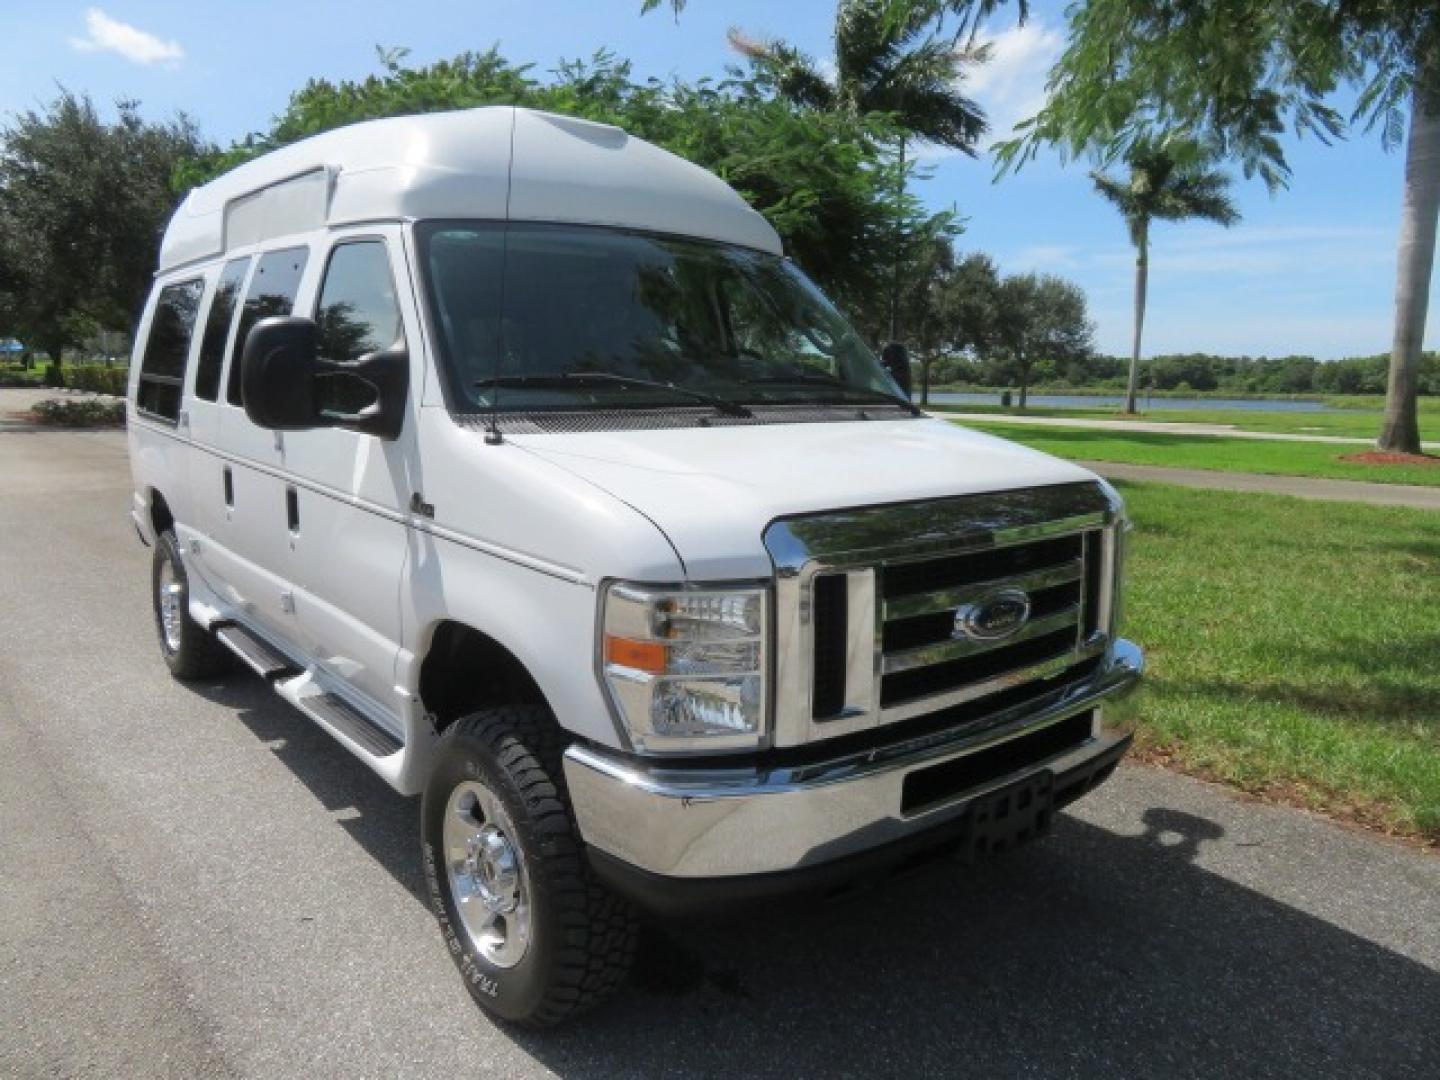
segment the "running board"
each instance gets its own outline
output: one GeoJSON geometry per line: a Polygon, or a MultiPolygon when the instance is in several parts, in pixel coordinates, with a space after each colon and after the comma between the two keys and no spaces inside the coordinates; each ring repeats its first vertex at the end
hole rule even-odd
{"type": "Polygon", "coordinates": [[[282,653],[263,639],[236,623],[226,623],[215,629],[215,636],[219,640],[259,675],[270,681],[299,674],[300,669],[282,653]]]}
{"type": "Polygon", "coordinates": [[[372,759],[386,758],[402,750],[405,742],[375,719],[336,694],[317,684],[313,673],[308,672],[273,684],[276,693],[330,733],[352,744],[363,755],[372,759]]]}
{"type": "Polygon", "coordinates": [[[326,693],[300,699],[299,707],[314,718],[348,738],[374,757],[386,757],[401,750],[404,744],[391,733],[378,725],[367,716],[334,694],[326,693]]]}

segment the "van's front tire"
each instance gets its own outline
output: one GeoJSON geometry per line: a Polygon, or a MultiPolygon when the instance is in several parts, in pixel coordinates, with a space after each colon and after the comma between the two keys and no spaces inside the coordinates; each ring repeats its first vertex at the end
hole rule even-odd
{"type": "Polygon", "coordinates": [[[596,882],[586,861],[564,789],[559,728],[544,707],[512,706],[479,711],[457,721],[443,738],[422,802],[422,846],[429,896],[449,950],[471,994],[484,1010],[506,1020],[537,1028],[556,1024],[603,1000],[621,984],[635,955],[636,921],[630,906],[596,882]]]}
{"type": "Polygon", "coordinates": [[[218,677],[232,669],[231,654],[216,638],[190,616],[188,579],[175,533],[167,529],[158,535],[152,563],[152,601],[162,655],[173,676],[183,682],[218,677]]]}

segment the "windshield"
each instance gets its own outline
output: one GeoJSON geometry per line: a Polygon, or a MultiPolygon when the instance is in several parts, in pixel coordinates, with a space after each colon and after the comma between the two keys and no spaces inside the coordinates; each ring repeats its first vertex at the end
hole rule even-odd
{"type": "Polygon", "coordinates": [[[623,407],[718,408],[746,416],[750,405],[834,404],[854,407],[894,400],[900,391],[855,332],[802,273],[785,259],[738,247],[594,227],[423,221],[416,230],[455,411],[526,411],[623,407]]]}

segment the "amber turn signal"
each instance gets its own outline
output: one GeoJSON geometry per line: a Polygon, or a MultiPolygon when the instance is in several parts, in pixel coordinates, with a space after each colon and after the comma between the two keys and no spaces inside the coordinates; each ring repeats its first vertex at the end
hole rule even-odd
{"type": "Polygon", "coordinates": [[[606,634],[605,641],[605,654],[606,662],[656,675],[663,674],[668,666],[668,647],[662,643],[635,640],[606,634]]]}

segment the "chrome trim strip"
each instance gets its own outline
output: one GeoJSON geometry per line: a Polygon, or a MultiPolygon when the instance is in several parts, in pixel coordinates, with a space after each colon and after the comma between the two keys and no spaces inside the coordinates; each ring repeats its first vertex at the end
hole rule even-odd
{"type": "Polygon", "coordinates": [[[870,715],[879,676],[875,629],[876,575],[875,570],[857,570],[846,574],[847,594],[846,682],[843,708],[840,716],[827,722],[827,730],[855,730],[846,722],[857,717],[866,719],[866,726],[874,720],[870,715]]]}
{"type": "MultiPolygon", "coordinates": [[[[887,675],[915,670],[952,660],[993,651],[1079,624],[1080,605],[1072,604],[1057,612],[1024,624],[1019,630],[1007,637],[990,640],[975,640],[968,638],[959,638],[886,654],[883,660],[883,673],[887,675]]],[[[1073,644],[1065,655],[1073,656],[1073,644]]]]}
{"type": "Polygon", "coordinates": [[[943,804],[908,817],[901,817],[901,793],[906,775],[913,770],[961,757],[1049,726],[1132,688],[1143,670],[1143,657],[1133,643],[1118,641],[1110,663],[1082,684],[1061,689],[1046,706],[1024,705],[998,715],[1005,721],[977,735],[944,731],[879,750],[857,752],[811,764],[783,767],[683,768],[668,762],[657,766],[576,743],[564,753],[564,769],[582,837],[588,844],[644,870],[675,877],[718,877],[773,872],[823,863],[894,840],[962,814],[971,798],[1046,766],[1061,772],[1107,751],[1116,740],[1099,734],[1075,750],[987,781],[943,804]]]}
{"type": "Polygon", "coordinates": [[[882,620],[891,621],[956,609],[1000,588],[1009,587],[1035,591],[1082,580],[1084,564],[1082,559],[1074,559],[1053,567],[1013,576],[997,578],[933,592],[919,593],[885,600],[882,605],[882,620]]]}
{"type": "Polygon", "coordinates": [[[1037,664],[1013,670],[983,681],[968,684],[942,693],[914,699],[884,708],[881,719],[882,724],[895,723],[979,699],[1028,682],[1054,677],[1069,668],[1103,652],[1106,646],[1106,638],[1098,636],[1078,650],[1067,648],[1064,652],[1037,664]]]}

